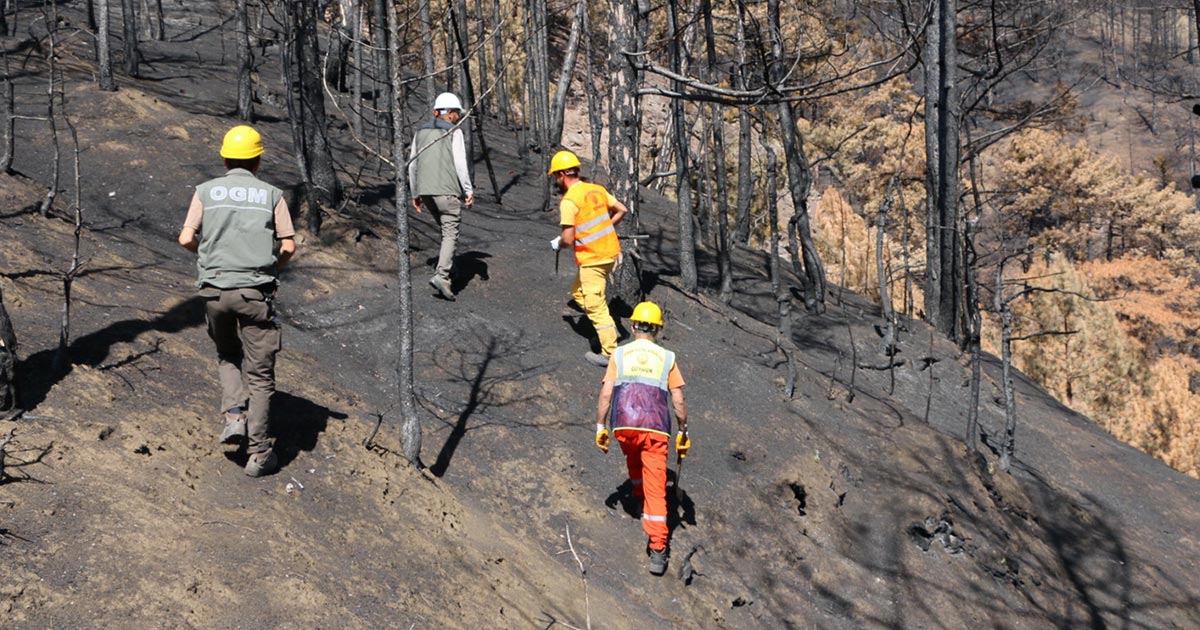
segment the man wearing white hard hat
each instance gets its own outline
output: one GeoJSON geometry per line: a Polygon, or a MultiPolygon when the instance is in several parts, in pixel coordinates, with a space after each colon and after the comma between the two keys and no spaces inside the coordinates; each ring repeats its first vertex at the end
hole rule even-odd
{"type": "Polygon", "coordinates": [[[469,177],[468,162],[463,131],[456,126],[462,116],[462,106],[457,96],[451,93],[442,93],[434,100],[434,119],[416,131],[411,147],[408,173],[414,208],[419,212],[427,208],[441,226],[442,240],[435,274],[428,283],[446,300],[455,301],[455,295],[452,290],[451,273],[459,231],[462,207],[470,208],[474,202],[473,188],[469,177]]]}

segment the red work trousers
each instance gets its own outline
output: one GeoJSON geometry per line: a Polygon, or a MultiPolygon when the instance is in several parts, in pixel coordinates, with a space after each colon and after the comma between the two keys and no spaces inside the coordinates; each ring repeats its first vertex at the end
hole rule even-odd
{"type": "Polygon", "coordinates": [[[643,529],[650,539],[649,547],[654,550],[666,549],[669,533],[667,518],[666,487],[667,477],[668,436],[648,431],[624,429],[613,432],[625,456],[629,478],[633,485],[633,495],[643,499],[642,520],[643,529]]]}

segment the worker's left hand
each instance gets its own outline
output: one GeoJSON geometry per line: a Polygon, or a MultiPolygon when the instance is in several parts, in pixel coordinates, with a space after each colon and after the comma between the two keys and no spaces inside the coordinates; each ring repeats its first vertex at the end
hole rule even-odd
{"type": "Polygon", "coordinates": [[[417,213],[420,213],[422,210],[422,202],[420,196],[415,196],[412,200],[412,204],[417,213]]]}
{"type": "Polygon", "coordinates": [[[464,202],[464,206],[467,208],[471,208],[473,205],[475,199],[473,194],[467,195],[464,202]]]}
{"type": "Polygon", "coordinates": [[[678,455],[681,460],[686,458],[688,452],[691,446],[691,442],[689,436],[684,432],[679,432],[676,437],[676,450],[678,455]]]}
{"type": "Polygon", "coordinates": [[[595,436],[595,444],[602,452],[607,453],[609,449],[610,435],[607,429],[600,425],[595,436]]]}
{"type": "Polygon", "coordinates": [[[556,252],[561,249],[562,236],[558,236],[553,239],[550,242],[551,249],[556,252]]]}

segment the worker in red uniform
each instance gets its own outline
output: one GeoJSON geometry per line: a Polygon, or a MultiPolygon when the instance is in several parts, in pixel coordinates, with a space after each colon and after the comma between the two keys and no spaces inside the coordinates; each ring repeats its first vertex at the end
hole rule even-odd
{"type": "Polygon", "coordinates": [[[624,453],[634,496],[643,499],[642,524],[649,541],[650,573],[661,576],[667,567],[669,534],[666,503],[667,461],[671,431],[671,408],[678,423],[676,447],[680,459],[685,457],[691,445],[687,432],[687,409],[682,389],[685,383],[676,362],[674,353],[656,344],[655,339],[663,327],[662,310],[653,302],[642,302],[636,306],[630,319],[634,340],[616,349],[610,360],[599,397],[595,443],[604,453],[608,451],[611,430],[624,453]]]}

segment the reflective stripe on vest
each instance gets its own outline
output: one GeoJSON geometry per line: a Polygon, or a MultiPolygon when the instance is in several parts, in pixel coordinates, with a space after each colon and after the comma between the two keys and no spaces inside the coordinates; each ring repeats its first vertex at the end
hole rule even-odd
{"type": "Polygon", "coordinates": [[[585,182],[577,182],[564,195],[564,200],[570,201],[576,206],[574,250],[577,264],[581,266],[615,259],[620,254],[620,245],[608,211],[608,192],[601,186],[585,182]]]}
{"type": "Polygon", "coordinates": [[[674,353],[663,348],[646,339],[639,339],[618,348],[613,355],[616,372],[612,405],[610,414],[614,432],[622,430],[638,430],[670,435],[671,430],[668,379],[675,360],[674,353]]]}

